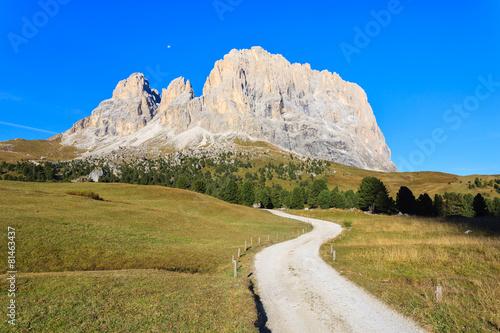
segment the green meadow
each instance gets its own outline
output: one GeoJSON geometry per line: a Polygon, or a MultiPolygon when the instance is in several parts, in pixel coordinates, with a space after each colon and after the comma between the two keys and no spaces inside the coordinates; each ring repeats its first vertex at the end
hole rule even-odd
{"type": "Polygon", "coordinates": [[[275,234],[289,234],[305,226],[300,222],[276,217],[264,211],[227,203],[202,194],[157,186],[87,183],[32,183],[0,181],[1,247],[5,254],[0,256],[1,282],[0,304],[5,308],[9,300],[7,296],[7,230],[9,226],[16,229],[16,327],[9,327],[5,314],[0,325],[0,331],[13,332],[193,332],[256,332],[257,311],[250,286],[253,256],[259,248],[277,242],[275,234]],[[233,277],[232,256],[237,257],[239,247],[243,255],[238,260],[238,278],[233,277]],[[77,194],[93,192],[104,200],[95,200],[77,194]],[[243,249],[246,240],[249,247],[247,251],[243,249]]]}

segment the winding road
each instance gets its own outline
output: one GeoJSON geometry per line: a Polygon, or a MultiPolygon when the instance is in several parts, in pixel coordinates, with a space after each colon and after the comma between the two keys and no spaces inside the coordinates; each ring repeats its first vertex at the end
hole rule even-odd
{"type": "Polygon", "coordinates": [[[274,333],[285,332],[315,333],[326,332],[398,332],[426,332],[413,323],[343,277],[319,257],[319,249],[321,245],[341,232],[341,226],[327,221],[290,215],[280,211],[268,210],[273,214],[310,223],[314,226],[313,231],[291,240],[267,248],[257,254],[255,260],[255,273],[258,292],[268,319],[266,327],[274,333]]]}

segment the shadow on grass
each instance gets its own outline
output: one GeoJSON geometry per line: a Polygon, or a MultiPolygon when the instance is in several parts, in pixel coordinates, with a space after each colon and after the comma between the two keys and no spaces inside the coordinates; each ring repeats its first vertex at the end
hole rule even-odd
{"type": "Polygon", "coordinates": [[[257,319],[255,323],[254,324],[256,328],[258,328],[260,333],[271,333],[272,331],[266,326],[268,319],[264,308],[259,296],[260,295],[255,294],[253,281],[250,280],[249,290],[250,290],[253,296],[257,313],[257,319]]]}
{"type": "Polygon", "coordinates": [[[488,234],[499,235],[500,233],[500,217],[490,217],[492,216],[478,218],[478,217],[473,218],[460,216],[450,216],[443,219],[447,223],[455,225],[463,225],[472,230],[482,231],[488,234]]]}

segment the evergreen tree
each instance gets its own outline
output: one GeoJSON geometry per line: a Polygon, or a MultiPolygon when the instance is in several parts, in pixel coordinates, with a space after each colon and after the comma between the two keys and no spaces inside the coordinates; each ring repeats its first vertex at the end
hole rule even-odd
{"type": "Polygon", "coordinates": [[[281,195],[281,186],[277,185],[279,186],[273,187],[270,191],[270,197],[272,204],[274,208],[279,208],[282,206],[281,195]]]}
{"type": "Polygon", "coordinates": [[[242,201],[244,205],[248,206],[252,206],[255,200],[255,191],[253,182],[251,180],[247,179],[244,183],[242,189],[242,201]]]}
{"type": "Polygon", "coordinates": [[[371,209],[377,200],[377,203],[383,206],[378,209],[375,204],[375,210],[381,212],[387,212],[390,207],[390,200],[388,196],[388,192],[383,182],[378,179],[377,177],[368,176],[362,179],[358,192],[359,204],[359,208],[365,211],[371,209]]]}
{"type": "Polygon", "coordinates": [[[295,187],[292,192],[291,199],[291,203],[290,208],[293,209],[303,209],[304,207],[304,200],[301,187],[295,187]]]}
{"type": "Polygon", "coordinates": [[[429,195],[427,193],[423,193],[425,194],[420,195],[416,203],[416,214],[420,216],[432,216],[433,214],[433,202],[429,195]]]}
{"type": "Polygon", "coordinates": [[[493,210],[492,212],[495,216],[500,217],[500,198],[498,197],[496,197],[493,201],[493,210]]]}
{"type": "Polygon", "coordinates": [[[272,202],[270,197],[266,188],[263,188],[259,190],[258,194],[258,198],[262,208],[271,209],[273,208],[272,202]]]}
{"type": "Polygon", "coordinates": [[[356,193],[353,192],[355,191],[349,190],[345,192],[346,202],[346,208],[357,208],[358,206],[358,197],[356,193]]]}
{"type": "Polygon", "coordinates": [[[388,195],[387,191],[379,191],[374,202],[374,207],[375,212],[388,214],[391,212],[392,208],[392,203],[391,199],[388,195]]]}
{"type": "Polygon", "coordinates": [[[399,211],[404,214],[414,214],[415,212],[416,201],[415,197],[410,189],[404,186],[401,186],[396,196],[396,206],[399,211]]]}
{"type": "Polygon", "coordinates": [[[321,208],[325,209],[329,209],[331,206],[331,198],[330,193],[327,189],[322,191],[321,191],[319,195],[318,196],[318,204],[321,208]]]}
{"type": "MultiPolygon", "coordinates": [[[[188,182],[185,176],[181,176],[177,179],[176,184],[176,188],[183,189],[187,189],[188,187],[188,182]]],[[[136,174],[135,172],[136,177],[133,178],[136,178],[137,176],[137,172],[136,174]]]]}
{"type": "Polygon", "coordinates": [[[289,208],[291,207],[291,194],[290,192],[286,190],[282,190],[280,196],[281,196],[281,200],[282,204],[283,205],[289,208]]]}
{"type": "Polygon", "coordinates": [[[226,186],[223,193],[223,197],[224,201],[231,203],[239,203],[239,199],[238,196],[239,192],[238,185],[234,179],[230,178],[227,182],[226,186]]]}
{"type": "Polygon", "coordinates": [[[199,179],[195,180],[192,186],[192,190],[199,193],[205,193],[206,189],[206,184],[204,180],[202,179],[199,179]]]}
{"type": "Polygon", "coordinates": [[[468,217],[474,217],[475,214],[473,204],[474,200],[474,196],[471,194],[465,194],[464,196],[463,194],[464,206],[464,213],[461,215],[468,217]]]}
{"type": "Polygon", "coordinates": [[[483,196],[479,193],[478,193],[474,199],[473,202],[473,207],[475,214],[476,217],[483,217],[485,216],[487,212],[487,208],[485,200],[483,196]]]}
{"type": "Polygon", "coordinates": [[[347,202],[344,194],[339,192],[338,189],[331,192],[332,206],[339,209],[345,209],[347,206],[347,202]]]}
{"type": "Polygon", "coordinates": [[[433,205],[433,215],[437,217],[443,217],[445,214],[444,209],[444,205],[443,198],[441,195],[437,194],[435,194],[433,205]]]}
{"type": "Polygon", "coordinates": [[[323,179],[315,179],[311,185],[309,187],[309,191],[308,204],[310,208],[316,208],[318,205],[318,197],[320,193],[324,190],[328,190],[328,188],[325,180],[323,179]]]}

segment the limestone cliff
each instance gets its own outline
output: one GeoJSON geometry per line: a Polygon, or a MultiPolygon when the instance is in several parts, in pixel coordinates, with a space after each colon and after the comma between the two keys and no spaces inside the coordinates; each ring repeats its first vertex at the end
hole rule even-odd
{"type": "Polygon", "coordinates": [[[379,128],[364,91],[356,84],[344,81],[335,73],[312,70],[308,64],[291,64],[283,56],[271,54],[258,46],[248,50],[233,50],[221,60],[217,61],[204,86],[202,96],[196,98],[190,82],[181,77],[171,82],[167,89],[163,89],[161,99],[155,91],[150,89],[147,81],[142,74],[135,74],[118,84],[112,99],[102,102],[90,117],[80,120],[68,131],[63,134],[63,142],[89,149],[97,149],[101,145],[111,145],[118,142],[122,145],[157,144],[174,144],[179,147],[199,144],[199,136],[215,138],[222,133],[226,136],[230,134],[266,141],[290,151],[304,155],[367,169],[387,171],[396,171],[383,135],[379,128]],[[183,144],[179,146],[180,137],[183,144]]]}

